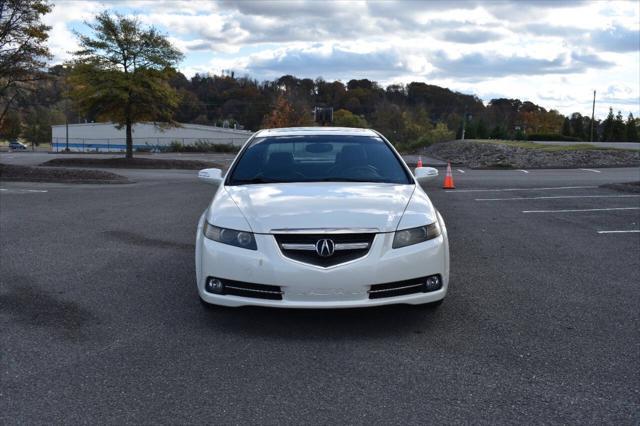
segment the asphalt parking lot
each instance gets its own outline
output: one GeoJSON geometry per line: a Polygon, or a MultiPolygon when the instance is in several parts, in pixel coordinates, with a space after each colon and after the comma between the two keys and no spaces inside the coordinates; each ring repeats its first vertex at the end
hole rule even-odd
{"type": "Polygon", "coordinates": [[[0,423],[395,423],[600,423],[637,424],[640,420],[640,288],[640,232],[640,224],[640,195],[600,188],[600,184],[640,180],[639,169],[491,171],[455,170],[455,191],[442,191],[440,179],[426,188],[447,222],[451,247],[451,287],[446,301],[437,311],[401,306],[362,310],[296,311],[251,308],[204,310],[196,297],[193,248],[196,221],[214,193],[212,187],[197,182],[194,171],[121,171],[137,183],[122,185],[72,185],[4,182],[0,188],[0,423]]]}

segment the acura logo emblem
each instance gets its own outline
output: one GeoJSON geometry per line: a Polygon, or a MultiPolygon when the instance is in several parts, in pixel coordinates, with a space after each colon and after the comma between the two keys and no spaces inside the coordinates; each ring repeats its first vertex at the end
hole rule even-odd
{"type": "Polygon", "coordinates": [[[334,242],[330,239],[321,239],[316,242],[315,248],[318,255],[322,257],[328,257],[333,255],[335,247],[334,242]]]}

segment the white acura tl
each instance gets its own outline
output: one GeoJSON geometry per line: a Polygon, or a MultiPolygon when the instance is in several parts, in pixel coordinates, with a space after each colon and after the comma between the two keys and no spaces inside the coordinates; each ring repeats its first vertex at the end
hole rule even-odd
{"type": "Polygon", "coordinates": [[[204,303],[231,306],[253,305],[294,308],[346,308],[376,306],[390,304],[439,304],[446,295],[449,276],[449,250],[445,223],[418,182],[438,175],[434,168],[417,168],[414,176],[401,157],[384,137],[373,130],[321,127],[273,129],[259,131],[247,141],[224,177],[219,169],[204,169],[198,174],[201,180],[219,185],[211,203],[198,222],[195,257],[198,293],[204,303]]]}

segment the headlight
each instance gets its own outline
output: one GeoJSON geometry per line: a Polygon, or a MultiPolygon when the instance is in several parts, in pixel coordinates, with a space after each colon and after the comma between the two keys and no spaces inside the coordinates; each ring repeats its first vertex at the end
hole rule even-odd
{"type": "Polygon", "coordinates": [[[256,242],[253,233],[217,227],[205,222],[203,231],[206,238],[225,244],[253,250],[257,250],[256,242]]]}
{"type": "Polygon", "coordinates": [[[419,243],[438,237],[441,233],[438,222],[431,223],[432,224],[415,228],[397,231],[395,233],[392,248],[399,248],[419,243]]]}

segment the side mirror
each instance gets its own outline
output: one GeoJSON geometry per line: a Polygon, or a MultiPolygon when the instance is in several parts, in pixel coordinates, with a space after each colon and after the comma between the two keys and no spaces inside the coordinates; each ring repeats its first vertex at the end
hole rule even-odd
{"type": "Polygon", "coordinates": [[[423,181],[429,180],[437,177],[439,173],[437,169],[432,167],[419,167],[415,169],[414,174],[417,180],[422,182],[423,181]]]}
{"type": "Polygon", "coordinates": [[[206,169],[200,170],[198,174],[198,178],[203,182],[214,184],[220,184],[222,181],[222,170],[215,168],[206,169]]]}

